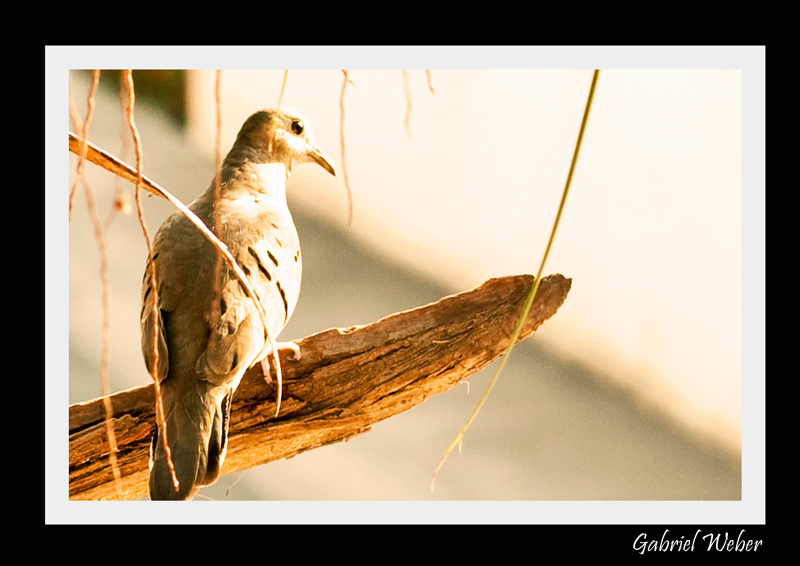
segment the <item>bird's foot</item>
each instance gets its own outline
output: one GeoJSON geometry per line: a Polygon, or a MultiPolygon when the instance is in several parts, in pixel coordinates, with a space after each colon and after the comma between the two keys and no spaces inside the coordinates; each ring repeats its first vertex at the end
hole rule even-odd
{"type": "Polygon", "coordinates": [[[296,361],[301,359],[301,355],[300,348],[296,343],[292,342],[283,342],[281,343],[276,343],[276,347],[279,351],[286,350],[290,350],[291,354],[289,355],[289,359],[296,361]]]}
{"type": "MultiPolygon", "coordinates": [[[[290,352],[287,358],[296,361],[301,359],[301,354],[299,346],[293,342],[279,342],[274,345],[278,351],[279,357],[281,352],[287,350],[291,351],[290,352]]],[[[272,373],[270,367],[270,361],[273,357],[271,352],[261,360],[262,369],[265,380],[268,384],[272,385],[273,383],[272,373]]]]}

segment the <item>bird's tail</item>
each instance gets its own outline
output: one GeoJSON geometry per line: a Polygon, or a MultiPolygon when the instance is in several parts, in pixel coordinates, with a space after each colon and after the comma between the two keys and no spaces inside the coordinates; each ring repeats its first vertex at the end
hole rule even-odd
{"type": "Polygon", "coordinates": [[[230,388],[212,386],[206,382],[194,379],[190,381],[194,391],[184,391],[174,390],[181,384],[167,379],[162,384],[161,390],[167,427],[167,438],[178,487],[174,483],[164,444],[164,436],[159,425],[151,443],[149,490],[151,500],[183,500],[192,499],[200,487],[212,484],[217,480],[226,452],[231,399],[233,392],[230,388]]]}

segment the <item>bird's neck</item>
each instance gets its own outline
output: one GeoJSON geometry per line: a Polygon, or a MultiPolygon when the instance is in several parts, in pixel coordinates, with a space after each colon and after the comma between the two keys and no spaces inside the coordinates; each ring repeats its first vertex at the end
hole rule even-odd
{"type": "Polygon", "coordinates": [[[246,194],[272,198],[285,201],[285,186],[288,175],[286,167],[283,163],[254,163],[250,162],[241,165],[232,171],[223,171],[222,179],[223,185],[231,185],[236,187],[234,191],[243,193],[240,195],[228,194],[232,198],[246,194]],[[230,183],[235,179],[236,183],[230,183]]]}

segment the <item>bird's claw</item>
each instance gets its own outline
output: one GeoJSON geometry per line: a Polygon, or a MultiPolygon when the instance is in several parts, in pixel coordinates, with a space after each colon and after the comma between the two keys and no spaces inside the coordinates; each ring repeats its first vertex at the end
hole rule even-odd
{"type": "MultiPolygon", "coordinates": [[[[300,347],[295,342],[280,342],[275,344],[275,346],[278,352],[279,356],[281,351],[289,350],[288,359],[296,361],[301,359],[300,347]]],[[[270,359],[273,357],[271,352],[261,360],[261,365],[265,380],[267,383],[272,384],[273,380],[270,365],[270,359]]]]}

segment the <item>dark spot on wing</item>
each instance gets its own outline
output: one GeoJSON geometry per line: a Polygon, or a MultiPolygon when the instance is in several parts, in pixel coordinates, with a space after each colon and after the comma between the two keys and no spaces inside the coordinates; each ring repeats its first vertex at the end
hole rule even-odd
{"type": "Polygon", "coordinates": [[[284,323],[285,325],[288,320],[288,303],[286,298],[285,293],[280,284],[280,282],[277,282],[276,284],[280,294],[283,302],[285,315],[284,319],[284,323]]]}
{"type": "MultiPolygon", "coordinates": [[[[267,279],[267,280],[271,281],[271,275],[262,262],[258,254],[253,248],[248,246],[248,251],[251,255],[256,260],[257,266],[259,270],[267,279]]],[[[271,258],[273,254],[269,254],[271,258]]]]}

